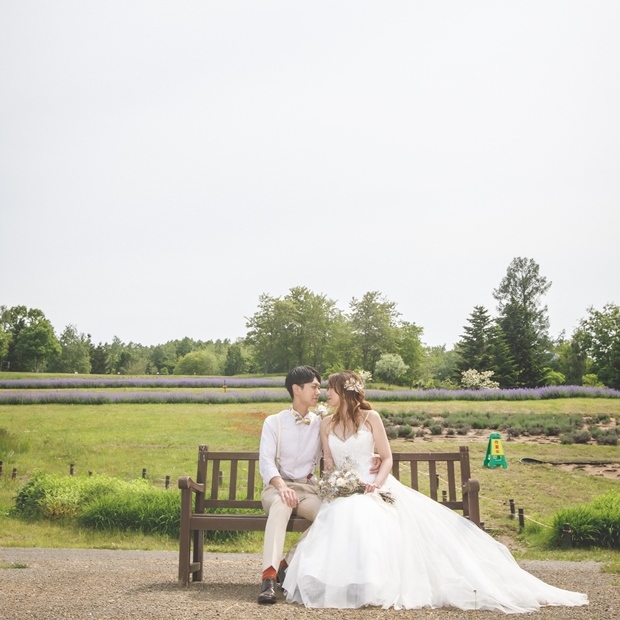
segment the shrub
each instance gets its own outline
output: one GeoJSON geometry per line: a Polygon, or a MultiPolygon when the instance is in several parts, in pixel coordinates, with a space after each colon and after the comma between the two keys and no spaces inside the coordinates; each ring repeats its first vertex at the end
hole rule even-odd
{"type": "Polygon", "coordinates": [[[442,433],[442,428],[441,424],[435,423],[429,427],[429,429],[432,435],[441,435],[442,433]]]}
{"type": "Polygon", "coordinates": [[[408,438],[412,436],[413,434],[413,428],[409,425],[402,425],[398,430],[398,436],[401,437],[408,438]]]}
{"type": "Polygon", "coordinates": [[[585,429],[581,431],[577,431],[573,433],[574,442],[578,444],[587,444],[591,439],[591,433],[585,429]]]}
{"type": "Polygon", "coordinates": [[[612,549],[620,549],[620,495],[616,491],[597,498],[588,505],[560,510],[553,519],[550,543],[554,546],[562,546],[562,529],[565,523],[569,523],[572,533],[572,542],[574,547],[589,547],[594,546],[612,549]]]}
{"type": "Polygon", "coordinates": [[[575,443],[575,440],[573,434],[569,433],[564,433],[560,435],[559,440],[560,438],[560,443],[564,445],[571,445],[575,443]]]}
{"type": "Polygon", "coordinates": [[[387,427],[386,428],[386,433],[389,440],[397,439],[399,435],[399,431],[397,427],[395,426],[389,426],[387,427]]]}

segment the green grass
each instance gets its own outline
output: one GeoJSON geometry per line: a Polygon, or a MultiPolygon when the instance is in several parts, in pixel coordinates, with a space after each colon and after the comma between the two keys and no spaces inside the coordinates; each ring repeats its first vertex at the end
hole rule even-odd
{"type": "MultiPolygon", "coordinates": [[[[4,430],[4,444],[0,444],[3,474],[0,478],[0,546],[30,546],[176,550],[177,540],[127,532],[107,533],[45,521],[24,521],[8,515],[18,488],[37,470],[67,475],[72,462],[77,476],[87,476],[89,471],[117,477],[129,481],[141,477],[144,468],[152,485],[163,488],[165,476],[170,476],[171,492],[176,492],[176,481],[180,475],[195,475],[197,446],[205,442],[214,449],[257,450],[263,418],[282,409],[281,403],[267,403],[258,405],[169,405],[135,404],[79,406],[65,405],[0,406],[0,429],[4,430]],[[17,480],[10,480],[13,467],[17,468],[17,480]]],[[[552,465],[526,465],[519,462],[522,457],[533,457],[543,460],[580,459],[620,461],[620,447],[572,444],[503,442],[509,469],[486,469],[482,467],[489,433],[480,432],[479,441],[467,442],[471,451],[472,475],[481,481],[481,512],[487,528],[496,536],[510,540],[516,556],[525,558],[558,557],[569,559],[600,559],[609,563],[618,562],[618,553],[611,551],[549,551],[537,547],[535,538],[528,538],[530,519],[550,526],[554,514],[561,508],[576,506],[620,487],[619,482],[580,472],[570,473],[552,465]],[[509,498],[524,510],[528,520],[525,535],[519,535],[517,522],[509,517],[509,498]]],[[[597,399],[560,399],[556,401],[382,403],[377,409],[393,412],[494,412],[539,414],[553,413],[620,416],[620,401],[597,399]]],[[[446,451],[466,442],[461,436],[432,442],[396,440],[391,443],[394,451],[446,451]]],[[[262,533],[248,533],[232,544],[207,544],[209,551],[259,552],[262,545],[262,533]]]]}

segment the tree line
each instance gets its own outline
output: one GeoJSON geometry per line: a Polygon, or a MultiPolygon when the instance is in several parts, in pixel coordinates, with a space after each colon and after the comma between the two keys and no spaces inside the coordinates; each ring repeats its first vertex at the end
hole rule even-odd
{"type": "Polygon", "coordinates": [[[41,309],[0,306],[0,368],[13,371],[107,374],[156,374],[205,375],[280,374],[299,364],[311,364],[325,373],[355,367],[377,380],[413,388],[508,388],[566,384],[577,385],[602,385],[620,390],[620,307],[609,303],[599,310],[590,307],[571,337],[550,338],[548,310],[543,300],[551,285],[534,260],[518,257],[511,262],[504,277],[492,294],[497,303],[495,316],[484,306],[475,306],[466,321],[461,338],[452,350],[423,345],[423,327],[402,319],[396,304],[374,290],[350,301],[348,311],[339,310],[334,300],[303,287],[294,287],[282,298],[263,294],[253,315],[246,319],[247,334],[233,343],[229,340],[197,341],[188,337],[153,346],[122,342],[116,336],[111,343],[94,344],[89,334],[80,333],[74,325],[68,325],[58,337],[41,309]]]}

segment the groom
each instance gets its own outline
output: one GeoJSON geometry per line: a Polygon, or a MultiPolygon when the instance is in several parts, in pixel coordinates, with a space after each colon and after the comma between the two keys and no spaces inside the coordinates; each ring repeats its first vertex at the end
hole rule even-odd
{"type": "MultiPolygon", "coordinates": [[[[258,599],[258,604],[272,604],[276,602],[276,579],[282,584],[287,563],[283,558],[286,528],[292,512],[310,521],[314,520],[321,504],[314,475],[321,456],[320,431],[321,417],[308,410],[317,405],[320,393],[321,377],[318,371],[310,366],[299,366],[289,372],[285,380],[285,386],[292,399],[292,407],[264,419],[259,450],[259,466],[264,485],[261,497],[263,507],[268,516],[265,531],[262,567],[262,584],[258,599]]],[[[290,549],[288,559],[295,549],[290,549]]]]}

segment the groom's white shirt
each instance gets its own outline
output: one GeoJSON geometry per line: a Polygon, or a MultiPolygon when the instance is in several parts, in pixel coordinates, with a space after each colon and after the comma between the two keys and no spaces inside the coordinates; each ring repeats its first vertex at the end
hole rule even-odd
{"type": "Polygon", "coordinates": [[[321,417],[311,412],[307,414],[311,424],[296,424],[294,414],[290,408],[266,418],[263,425],[260,443],[259,470],[265,486],[276,476],[292,480],[305,479],[308,475],[313,473],[319,461],[321,452],[320,437],[320,429],[321,417]],[[278,425],[278,419],[280,423],[281,433],[280,442],[280,471],[276,464],[278,425]]]}

